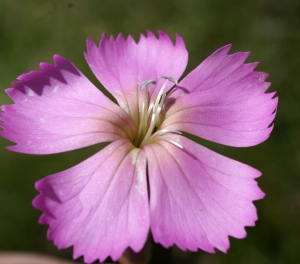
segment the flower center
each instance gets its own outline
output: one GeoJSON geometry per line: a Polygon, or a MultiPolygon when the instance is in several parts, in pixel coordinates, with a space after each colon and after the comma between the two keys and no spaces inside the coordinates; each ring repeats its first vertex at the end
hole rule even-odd
{"type": "Polygon", "coordinates": [[[163,139],[168,141],[178,147],[183,148],[179,143],[171,139],[164,137],[166,133],[172,133],[181,134],[180,131],[164,129],[158,129],[163,120],[161,115],[164,105],[166,99],[170,93],[176,86],[178,82],[175,78],[167,76],[159,76],[157,77],[165,79],[164,83],[160,89],[158,94],[155,98],[151,100],[150,95],[148,89],[148,84],[156,84],[156,80],[147,80],[141,83],[139,87],[139,91],[140,95],[139,97],[142,101],[142,105],[140,109],[139,115],[138,134],[134,144],[137,147],[142,147],[143,145],[151,143],[163,137],[163,139]],[[170,90],[165,92],[166,85],[170,81],[176,84],[170,90]]]}

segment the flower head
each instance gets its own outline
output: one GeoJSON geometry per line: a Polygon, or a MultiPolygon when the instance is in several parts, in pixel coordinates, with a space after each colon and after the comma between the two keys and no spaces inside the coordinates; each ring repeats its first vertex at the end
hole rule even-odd
{"type": "Polygon", "coordinates": [[[242,52],[228,55],[230,44],[219,49],[179,82],[186,67],[188,55],[182,38],[177,35],[175,46],[165,33],[159,32],[158,39],[148,30],[146,38],[143,34],[137,44],[130,35],[126,40],[120,33],[116,39],[103,36],[98,47],[88,38],[85,56],[91,69],[101,83],[116,100],[117,104],[106,97],[70,62],[58,55],[54,56],[55,65],[40,63],[41,71],[33,71],[18,77],[18,82],[13,82],[13,88],[5,90],[15,104],[2,106],[2,119],[0,135],[17,144],[7,148],[18,152],[34,154],[47,154],[67,151],[103,142],[112,142],[96,154],[72,168],[49,176],[36,183],[36,188],[40,193],[33,201],[34,206],[43,211],[40,223],[49,225],[48,236],[59,248],[74,247],[74,258],[83,255],[86,262],[91,263],[97,259],[104,260],[109,256],[117,260],[126,248],[130,247],[137,252],[142,248],[151,229],[153,240],[167,247],[175,244],[182,249],[194,250],[201,249],[211,253],[216,248],[224,252],[229,248],[228,236],[242,238],[246,236],[244,226],[253,226],[257,218],[256,209],[252,202],[265,196],[253,178],[261,176],[260,172],[246,165],[220,155],[192,141],[181,133],[185,132],[222,144],[238,147],[254,146],[269,138],[277,104],[274,93],[266,93],[270,83],[265,82],[267,73],[253,71],[258,63],[244,63],[250,53],[242,52]]]}

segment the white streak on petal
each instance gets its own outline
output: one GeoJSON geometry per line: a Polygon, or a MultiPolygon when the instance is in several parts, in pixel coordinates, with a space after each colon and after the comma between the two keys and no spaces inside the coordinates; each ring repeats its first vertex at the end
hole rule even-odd
{"type": "Polygon", "coordinates": [[[34,94],[33,89],[32,91],[29,87],[28,92],[28,96],[34,96],[34,94]]]}
{"type": "Polygon", "coordinates": [[[59,87],[57,84],[53,89],[52,92],[55,93],[58,91],[59,87]]]}
{"type": "Polygon", "coordinates": [[[132,165],[135,165],[137,160],[138,154],[140,150],[138,149],[133,149],[131,152],[132,161],[132,165]]]}
{"type": "Polygon", "coordinates": [[[144,179],[144,171],[145,165],[143,161],[143,163],[139,162],[137,162],[137,158],[140,151],[140,149],[133,149],[131,152],[132,161],[132,165],[135,165],[135,169],[137,174],[137,179],[136,183],[134,187],[138,190],[139,193],[142,194],[144,193],[143,187],[144,179]]]}

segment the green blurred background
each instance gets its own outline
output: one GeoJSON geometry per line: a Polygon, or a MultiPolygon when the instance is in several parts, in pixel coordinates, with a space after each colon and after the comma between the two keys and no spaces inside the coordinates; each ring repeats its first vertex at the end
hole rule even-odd
{"type": "MultiPolygon", "coordinates": [[[[247,228],[248,236],[242,240],[231,238],[231,246],[227,255],[220,252],[212,255],[201,251],[195,253],[183,252],[175,248],[165,249],[158,245],[154,249],[153,263],[221,264],[228,263],[300,263],[300,77],[300,0],[276,0],[165,0],[140,1],[136,0],[78,0],[74,1],[56,0],[0,0],[0,105],[11,103],[4,91],[18,75],[38,68],[39,61],[53,62],[52,57],[55,53],[62,55],[71,61],[100,88],[100,85],[89,69],[83,56],[87,36],[98,42],[102,32],[115,35],[122,31],[124,35],[132,34],[137,41],[140,35],[147,29],[154,31],[163,30],[174,39],[175,33],[179,33],[184,39],[190,55],[187,73],[218,48],[229,43],[234,44],[231,52],[240,51],[252,51],[248,61],[261,61],[257,69],[270,73],[271,91],[278,91],[279,105],[274,130],[269,140],[253,148],[232,148],[202,141],[203,144],[225,155],[248,164],[262,171],[263,175],[257,182],[267,195],[263,200],[255,202],[259,217],[256,227],[247,228]]],[[[46,240],[46,227],[38,224],[40,212],[31,207],[31,201],[37,194],[34,188],[34,182],[47,175],[73,166],[99,150],[99,145],[71,152],[56,155],[36,156],[9,152],[4,148],[11,143],[0,137],[0,252],[12,250],[39,252],[71,259],[72,249],[58,251],[52,243],[46,240]]]]}

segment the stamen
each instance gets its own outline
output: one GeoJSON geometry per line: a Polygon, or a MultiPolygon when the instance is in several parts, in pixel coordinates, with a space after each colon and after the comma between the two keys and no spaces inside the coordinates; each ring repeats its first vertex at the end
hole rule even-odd
{"type": "Polygon", "coordinates": [[[156,81],[152,79],[142,82],[139,88],[141,92],[142,107],[140,113],[138,133],[136,141],[137,146],[140,147],[156,139],[160,138],[167,141],[180,148],[183,148],[179,143],[171,139],[166,138],[162,137],[164,134],[169,133],[181,134],[181,132],[176,130],[172,131],[173,130],[164,129],[155,131],[156,126],[160,124],[156,124],[159,119],[160,114],[163,109],[163,105],[165,100],[169,94],[179,82],[175,78],[167,76],[158,76],[158,78],[163,78],[165,80],[157,95],[155,99],[150,101],[150,96],[148,92],[148,84],[156,84],[156,81]],[[164,92],[168,82],[169,81],[173,82],[176,85],[168,91],[164,92]]]}
{"type": "Polygon", "coordinates": [[[177,134],[181,135],[183,133],[181,132],[176,130],[162,129],[157,131],[149,138],[149,141],[151,141],[158,137],[162,136],[164,134],[170,133],[177,134]]]}
{"type": "MultiPolygon", "coordinates": [[[[143,103],[140,115],[140,118],[138,132],[137,141],[138,143],[141,133],[144,122],[145,118],[144,112],[145,114],[145,109],[146,105],[147,105],[145,101],[147,100],[144,100],[143,99],[143,103]]],[[[145,99],[146,99],[147,96],[145,96],[145,99]]]]}
{"type": "Polygon", "coordinates": [[[156,84],[156,81],[153,79],[143,81],[140,85],[139,88],[141,91],[144,90],[145,87],[146,89],[143,96],[142,101],[143,102],[139,120],[139,125],[137,138],[136,142],[139,142],[142,131],[142,129],[145,124],[145,121],[147,124],[147,118],[148,120],[149,113],[147,112],[146,116],[145,114],[146,110],[144,109],[148,107],[148,102],[149,98],[148,93],[148,85],[151,84],[156,84]]]}
{"type": "Polygon", "coordinates": [[[183,146],[177,142],[171,139],[168,138],[164,139],[164,140],[169,142],[182,149],[183,149],[183,146]]]}
{"type": "Polygon", "coordinates": [[[165,81],[162,86],[156,98],[156,100],[154,104],[154,109],[156,109],[158,104],[161,100],[160,101],[163,92],[167,84],[168,80],[165,80],[165,81]]]}
{"type": "Polygon", "coordinates": [[[178,80],[170,76],[158,76],[159,78],[163,78],[172,82],[176,85],[174,86],[166,93],[168,97],[171,93],[172,93],[177,86],[178,84],[178,80]]]}
{"type": "Polygon", "coordinates": [[[166,141],[172,144],[181,149],[183,149],[183,146],[179,143],[172,139],[168,138],[160,138],[163,139],[165,141],[166,141]]]}
{"type": "MultiPolygon", "coordinates": [[[[159,105],[157,105],[158,99],[160,96],[158,95],[156,102],[153,108],[153,111],[150,124],[147,132],[141,144],[142,146],[145,141],[148,141],[148,138],[151,137],[151,133],[152,133],[154,128],[156,124],[156,122],[162,109],[162,105],[163,105],[166,94],[164,94],[161,99],[159,105]]],[[[162,91],[164,87],[162,87],[161,90],[162,91]]]]}

